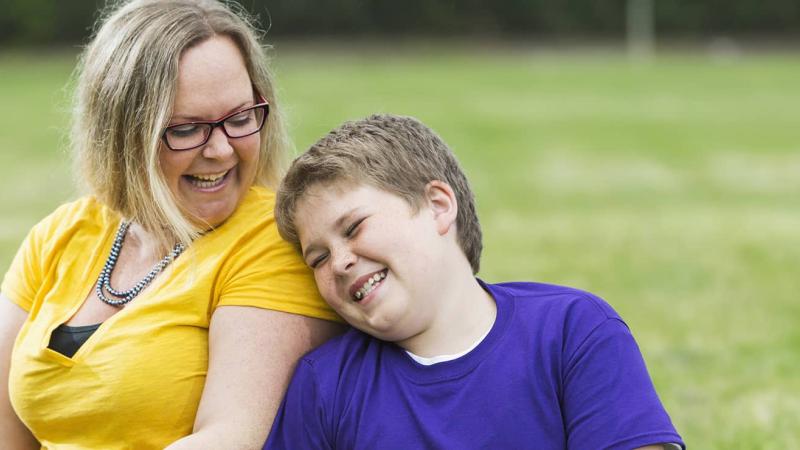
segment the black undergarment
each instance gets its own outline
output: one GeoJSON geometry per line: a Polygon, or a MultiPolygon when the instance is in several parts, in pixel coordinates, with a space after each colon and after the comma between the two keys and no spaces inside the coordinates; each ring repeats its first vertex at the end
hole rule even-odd
{"type": "Polygon", "coordinates": [[[52,332],[48,348],[71,358],[93,333],[97,330],[101,323],[83,326],[70,326],[63,324],[60,325],[52,332]]]}

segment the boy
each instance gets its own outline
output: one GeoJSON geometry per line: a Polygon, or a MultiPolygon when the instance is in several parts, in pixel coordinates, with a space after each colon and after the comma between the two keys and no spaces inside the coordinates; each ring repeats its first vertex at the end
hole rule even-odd
{"type": "Polygon", "coordinates": [[[470,187],[451,151],[435,133],[413,118],[378,115],[348,123],[330,133],[294,162],[279,190],[275,217],[283,237],[298,246],[306,263],[312,268],[322,297],[355,328],[302,357],[264,448],[273,449],[399,449],[422,448],[455,449],[582,449],[683,448],[683,444],[659,401],[635,341],[618,315],[601,298],[574,289],[536,283],[487,284],[475,278],[481,250],[481,232],[470,187]]]}

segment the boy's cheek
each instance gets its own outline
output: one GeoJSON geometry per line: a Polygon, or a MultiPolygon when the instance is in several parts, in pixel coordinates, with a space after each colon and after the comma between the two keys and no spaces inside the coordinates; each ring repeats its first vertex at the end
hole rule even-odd
{"type": "Polygon", "coordinates": [[[328,304],[335,309],[339,303],[336,294],[335,285],[331,282],[330,278],[326,276],[320,271],[315,271],[314,276],[319,293],[328,304]]]}

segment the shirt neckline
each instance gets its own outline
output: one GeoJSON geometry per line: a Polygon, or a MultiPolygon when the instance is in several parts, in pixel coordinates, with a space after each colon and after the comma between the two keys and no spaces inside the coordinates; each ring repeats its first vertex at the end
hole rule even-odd
{"type": "Polygon", "coordinates": [[[389,345],[387,354],[388,362],[387,367],[398,372],[404,377],[417,384],[431,384],[450,380],[462,377],[473,370],[490,354],[505,335],[514,313],[515,307],[512,296],[500,286],[486,284],[482,280],[477,279],[482,288],[487,291],[495,302],[497,311],[495,321],[485,338],[473,349],[460,358],[431,365],[424,365],[417,362],[402,348],[393,343],[389,345]]]}
{"type": "Polygon", "coordinates": [[[452,354],[447,354],[437,355],[429,357],[425,357],[417,355],[408,350],[405,351],[411,358],[420,364],[428,366],[457,359],[466,355],[476,348],[486,337],[490,333],[491,327],[477,339],[465,350],[452,354]]]}

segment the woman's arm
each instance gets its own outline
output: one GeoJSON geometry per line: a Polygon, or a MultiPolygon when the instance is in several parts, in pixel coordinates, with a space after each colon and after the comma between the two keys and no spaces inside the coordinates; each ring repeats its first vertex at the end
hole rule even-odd
{"type": "Polygon", "coordinates": [[[40,446],[30,432],[19,419],[10,404],[8,384],[12,349],[17,335],[27,317],[27,312],[15,304],[0,292],[0,436],[2,436],[3,448],[14,450],[21,449],[38,449],[40,446]]]}
{"type": "Polygon", "coordinates": [[[344,330],[340,324],[293,314],[251,307],[233,306],[221,306],[213,313],[209,334],[209,369],[192,434],[170,445],[168,449],[245,449],[262,448],[297,361],[302,354],[344,330]]]}

